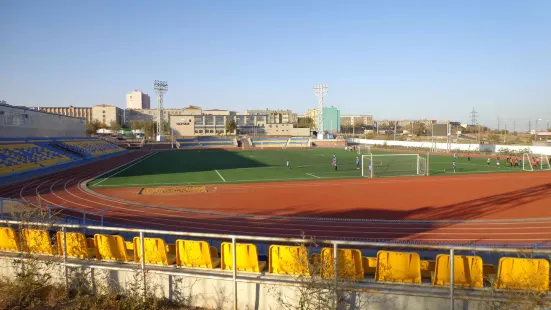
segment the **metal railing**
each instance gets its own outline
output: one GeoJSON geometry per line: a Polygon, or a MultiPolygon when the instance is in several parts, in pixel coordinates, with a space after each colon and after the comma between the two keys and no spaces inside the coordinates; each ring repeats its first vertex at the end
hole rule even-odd
{"type": "MultiPolygon", "coordinates": [[[[313,242],[307,239],[291,238],[262,237],[239,235],[185,232],[132,228],[97,226],[54,223],[31,222],[11,220],[0,220],[0,224],[7,225],[24,225],[53,228],[61,228],[63,239],[63,263],[65,270],[65,280],[68,284],[68,276],[67,267],[80,265],[67,262],[66,237],[67,229],[76,229],[138,233],[140,240],[141,262],[140,267],[144,277],[143,287],[146,293],[147,284],[145,278],[146,272],[150,272],[174,275],[182,275],[186,273],[171,271],[168,266],[166,272],[152,269],[148,270],[145,259],[144,234],[180,236],[209,239],[231,240],[232,256],[233,306],[237,310],[237,282],[252,282],[244,278],[237,278],[236,257],[236,246],[237,240],[250,241],[259,241],[273,243],[291,243],[305,245],[313,242]]],[[[315,240],[316,244],[331,245],[333,249],[334,275],[336,281],[338,277],[338,259],[337,255],[339,247],[386,248],[404,248],[424,250],[435,250],[448,251],[450,256],[450,282],[449,289],[450,309],[454,309],[455,294],[454,289],[454,256],[457,251],[473,251],[497,253],[551,254],[551,250],[518,248],[499,248],[472,246],[452,246],[438,245],[404,244],[377,242],[345,241],[340,240],[315,240]]],[[[86,264],[92,268],[118,270],[134,270],[131,268],[112,267],[86,264]]],[[[199,278],[203,277],[224,280],[229,280],[225,277],[209,275],[208,276],[194,275],[199,278]]],[[[265,280],[259,280],[261,284],[265,280]]]]}

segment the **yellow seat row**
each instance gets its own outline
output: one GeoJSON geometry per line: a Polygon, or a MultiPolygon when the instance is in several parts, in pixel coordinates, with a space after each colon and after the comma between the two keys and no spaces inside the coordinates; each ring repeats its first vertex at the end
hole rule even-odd
{"type": "MultiPolygon", "coordinates": [[[[337,253],[337,267],[339,278],[362,280],[366,274],[374,274],[374,280],[380,282],[393,282],[421,284],[423,278],[430,278],[433,286],[449,286],[451,265],[449,254],[439,254],[434,261],[421,260],[418,253],[408,252],[379,251],[376,257],[362,257],[360,250],[354,249],[339,249],[337,253]]],[[[320,254],[314,254],[309,257],[305,247],[295,246],[270,245],[268,262],[259,261],[256,245],[237,243],[236,248],[236,259],[237,271],[261,272],[268,266],[269,273],[278,274],[308,276],[317,274],[324,278],[334,278],[334,255],[333,248],[323,248],[320,254]]],[[[179,240],[173,245],[167,245],[161,238],[144,238],[145,264],[172,265],[213,269],[219,266],[223,270],[233,270],[232,243],[222,242],[220,257],[217,249],[208,245],[205,241],[179,240]]],[[[135,237],[132,242],[126,242],[121,236],[98,234],[88,240],[83,233],[67,232],[66,252],[69,257],[141,263],[141,245],[139,237],[135,237]]],[[[532,290],[545,291],[549,290],[549,261],[545,259],[503,257],[499,261],[494,288],[499,289],[532,290]]],[[[63,255],[63,237],[61,232],[56,232],[56,241],[53,245],[46,230],[22,229],[20,239],[13,229],[3,226],[0,230],[0,251],[27,252],[54,255],[63,255]]],[[[459,287],[482,288],[489,274],[494,274],[494,265],[484,265],[481,256],[454,255],[454,285],[459,287]]]]}

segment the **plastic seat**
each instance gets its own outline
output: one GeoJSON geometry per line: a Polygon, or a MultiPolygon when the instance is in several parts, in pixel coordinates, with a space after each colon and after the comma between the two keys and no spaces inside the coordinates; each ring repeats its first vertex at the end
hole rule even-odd
{"type": "Polygon", "coordinates": [[[377,254],[377,267],[375,277],[375,281],[384,281],[421,284],[421,274],[420,257],[418,253],[408,252],[401,252],[379,251],[377,254]]]}
{"type": "Polygon", "coordinates": [[[363,266],[364,274],[375,274],[376,270],[377,262],[377,258],[375,257],[362,257],[362,262],[363,266]]]}
{"type": "Polygon", "coordinates": [[[307,252],[306,248],[299,246],[293,246],[271,245],[269,249],[269,272],[277,274],[300,275],[309,276],[310,274],[307,252]]]}
{"type": "Polygon", "coordinates": [[[545,259],[515,258],[508,257],[504,257],[499,260],[497,278],[494,284],[494,288],[499,289],[528,290],[541,291],[545,291],[549,290],[549,261],[545,259]]]}
{"type": "MultiPolygon", "coordinates": [[[[364,279],[364,275],[361,251],[357,249],[338,249],[337,258],[338,278],[345,278],[361,280],[364,279]]],[[[335,275],[334,270],[334,253],[333,248],[323,248],[321,252],[320,263],[318,266],[314,266],[314,268],[318,267],[321,271],[321,276],[324,278],[334,278],[335,275]]]]}
{"type": "Polygon", "coordinates": [[[19,237],[15,231],[12,228],[8,227],[0,227],[0,250],[2,251],[6,251],[19,252],[21,251],[21,247],[19,237]]]}
{"type": "Polygon", "coordinates": [[[218,257],[218,251],[215,247],[211,247],[204,241],[181,240],[177,240],[175,245],[176,249],[176,265],[184,267],[196,267],[212,269],[218,267],[221,261],[218,257]]]}
{"type": "MultiPolygon", "coordinates": [[[[454,286],[477,288],[483,288],[483,262],[481,257],[477,256],[470,256],[454,255],[454,286]]],[[[438,286],[450,286],[450,256],[446,254],[439,254],[436,258],[435,272],[432,280],[432,284],[438,286]]]]}
{"type": "Polygon", "coordinates": [[[25,228],[21,231],[24,242],[24,250],[31,253],[46,254],[53,255],[56,253],[49,237],[49,233],[45,230],[35,229],[27,229],[25,228]]]}
{"type": "Polygon", "coordinates": [[[132,251],[127,251],[125,247],[124,239],[120,236],[116,235],[111,235],[95,234],[94,238],[96,246],[96,258],[104,260],[111,260],[125,262],[129,262],[133,260],[133,255],[132,251]]]}
{"type": "MultiPolygon", "coordinates": [[[[86,258],[91,259],[96,257],[96,251],[94,245],[90,246],[84,234],[77,232],[66,232],[67,241],[66,244],[66,248],[67,256],[72,257],[82,258],[86,258]]],[[[63,233],[59,231],[56,234],[58,253],[59,255],[63,255],[63,233]]]]}
{"type": "MultiPolygon", "coordinates": [[[[258,260],[258,256],[256,246],[253,244],[242,244],[238,243],[236,246],[236,258],[237,270],[242,271],[257,272],[261,272],[266,266],[266,262],[258,260]]],[[[224,270],[233,270],[232,253],[232,243],[223,242],[221,246],[221,268],[224,270]]]]}
{"type": "MultiPolygon", "coordinates": [[[[150,264],[167,265],[171,265],[175,263],[175,253],[168,253],[168,248],[165,244],[164,240],[160,238],[144,238],[144,245],[145,263],[150,264]]],[[[133,240],[134,256],[134,261],[137,263],[141,262],[141,243],[139,237],[135,237],[133,240]]]]}

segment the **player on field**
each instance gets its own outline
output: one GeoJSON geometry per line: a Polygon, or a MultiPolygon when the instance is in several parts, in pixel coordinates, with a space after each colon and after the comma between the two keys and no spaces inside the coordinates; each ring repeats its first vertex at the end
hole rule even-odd
{"type": "Polygon", "coordinates": [[[290,162],[288,159],[286,162],[286,167],[290,169],[290,162]]]}
{"type": "Polygon", "coordinates": [[[335,171],[337,171],[337,159],[335,155],[333,155],[332,164],[334,167],[335,171]]]}
{"type": "Polygon", "coordinates": [[[360,169],[360,158],[358,157],[356,157],[356,165],[357,169],[360,169]]]}
{"type": "Polygon", "coordinates": [[[454,152],[453,156],[454,160],[454,162],[457,158],[457,154],[454,152]]]}
{"type": "Polygon", "coordinates": [[[456,162],[454,159],[452,166],[453,164],[453,170],[455,174],[456,171],[456,162]]]}
{"type": "Polygon", "coordinates": [[[490,166],[491,159],[489,156],[487,160],[487,165],[490,166]]]}

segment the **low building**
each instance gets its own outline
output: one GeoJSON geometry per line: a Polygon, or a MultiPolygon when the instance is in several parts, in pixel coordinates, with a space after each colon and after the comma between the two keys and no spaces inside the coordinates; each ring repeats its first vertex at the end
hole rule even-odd
{"type": "Polygon", "coordinates": [[[35,107],[31,109],[56,114],[67,116],[79,118],[86,120],[86,121],[91,122],[93,118],[92,117],[92,108],[88,107],[78,107],[71,106],[67,107],[35,107]]]}
{"type": "Polygon", "coordinates": [[[124,114],[123,110],[118,107],[104,104],[100,105],[92,106],[92,120],[96,120],[105,125],[108,126],[113,122],[115,122],[120,125],[123,121],[124,114]]]}
{"type": "Polygon", "coordinates": [[[268,123],[280,124],[297,123],[297,114],[292,112],[292,110],[271,110],[267,109],[265,110],[246,110],[244,115],[268,115],[268,123]]]}
{"type": "Polygon", "coordinates": [[[218,115],[207,114],[203,115],[170,115],[169,120],[172,135],[177,136],[198,136],[233,135],[234,133],[226,133],[226,125],[229,120],[234,120],[236,125],[236,134],[260,135],[281,136],[309,136],[310,132],[310,128],[295,128],[293,124],[289,123],[286,124],[272,123],[267,122],[269,115],[218,115]]]}
{"type": "Polygon", "coordinates": [[[34,108],[21,107],[0,103],[0,137],[7,138],[53,137],[86,137],[86,122],[83,118],[77,117],[66,116],[56,113],[51,113],[34,108]]]}
{"type": "MultiPolygon", "coordinates": [[[[189,106],[185,108],[175,109],[163,109],[163,119],[168,121],[169,116],[176,115],[220,115],[224,116],[235,115],[238,113],[237,112],[226,110],[210,109],[212,110],[203,110],[199,107],[195,106],[189,106]]],[[[125,110],[125,124],[133,121],[152,121],[156,122],[158,118],[158,109],[136,109],[132,110],[125,110]]]]}

